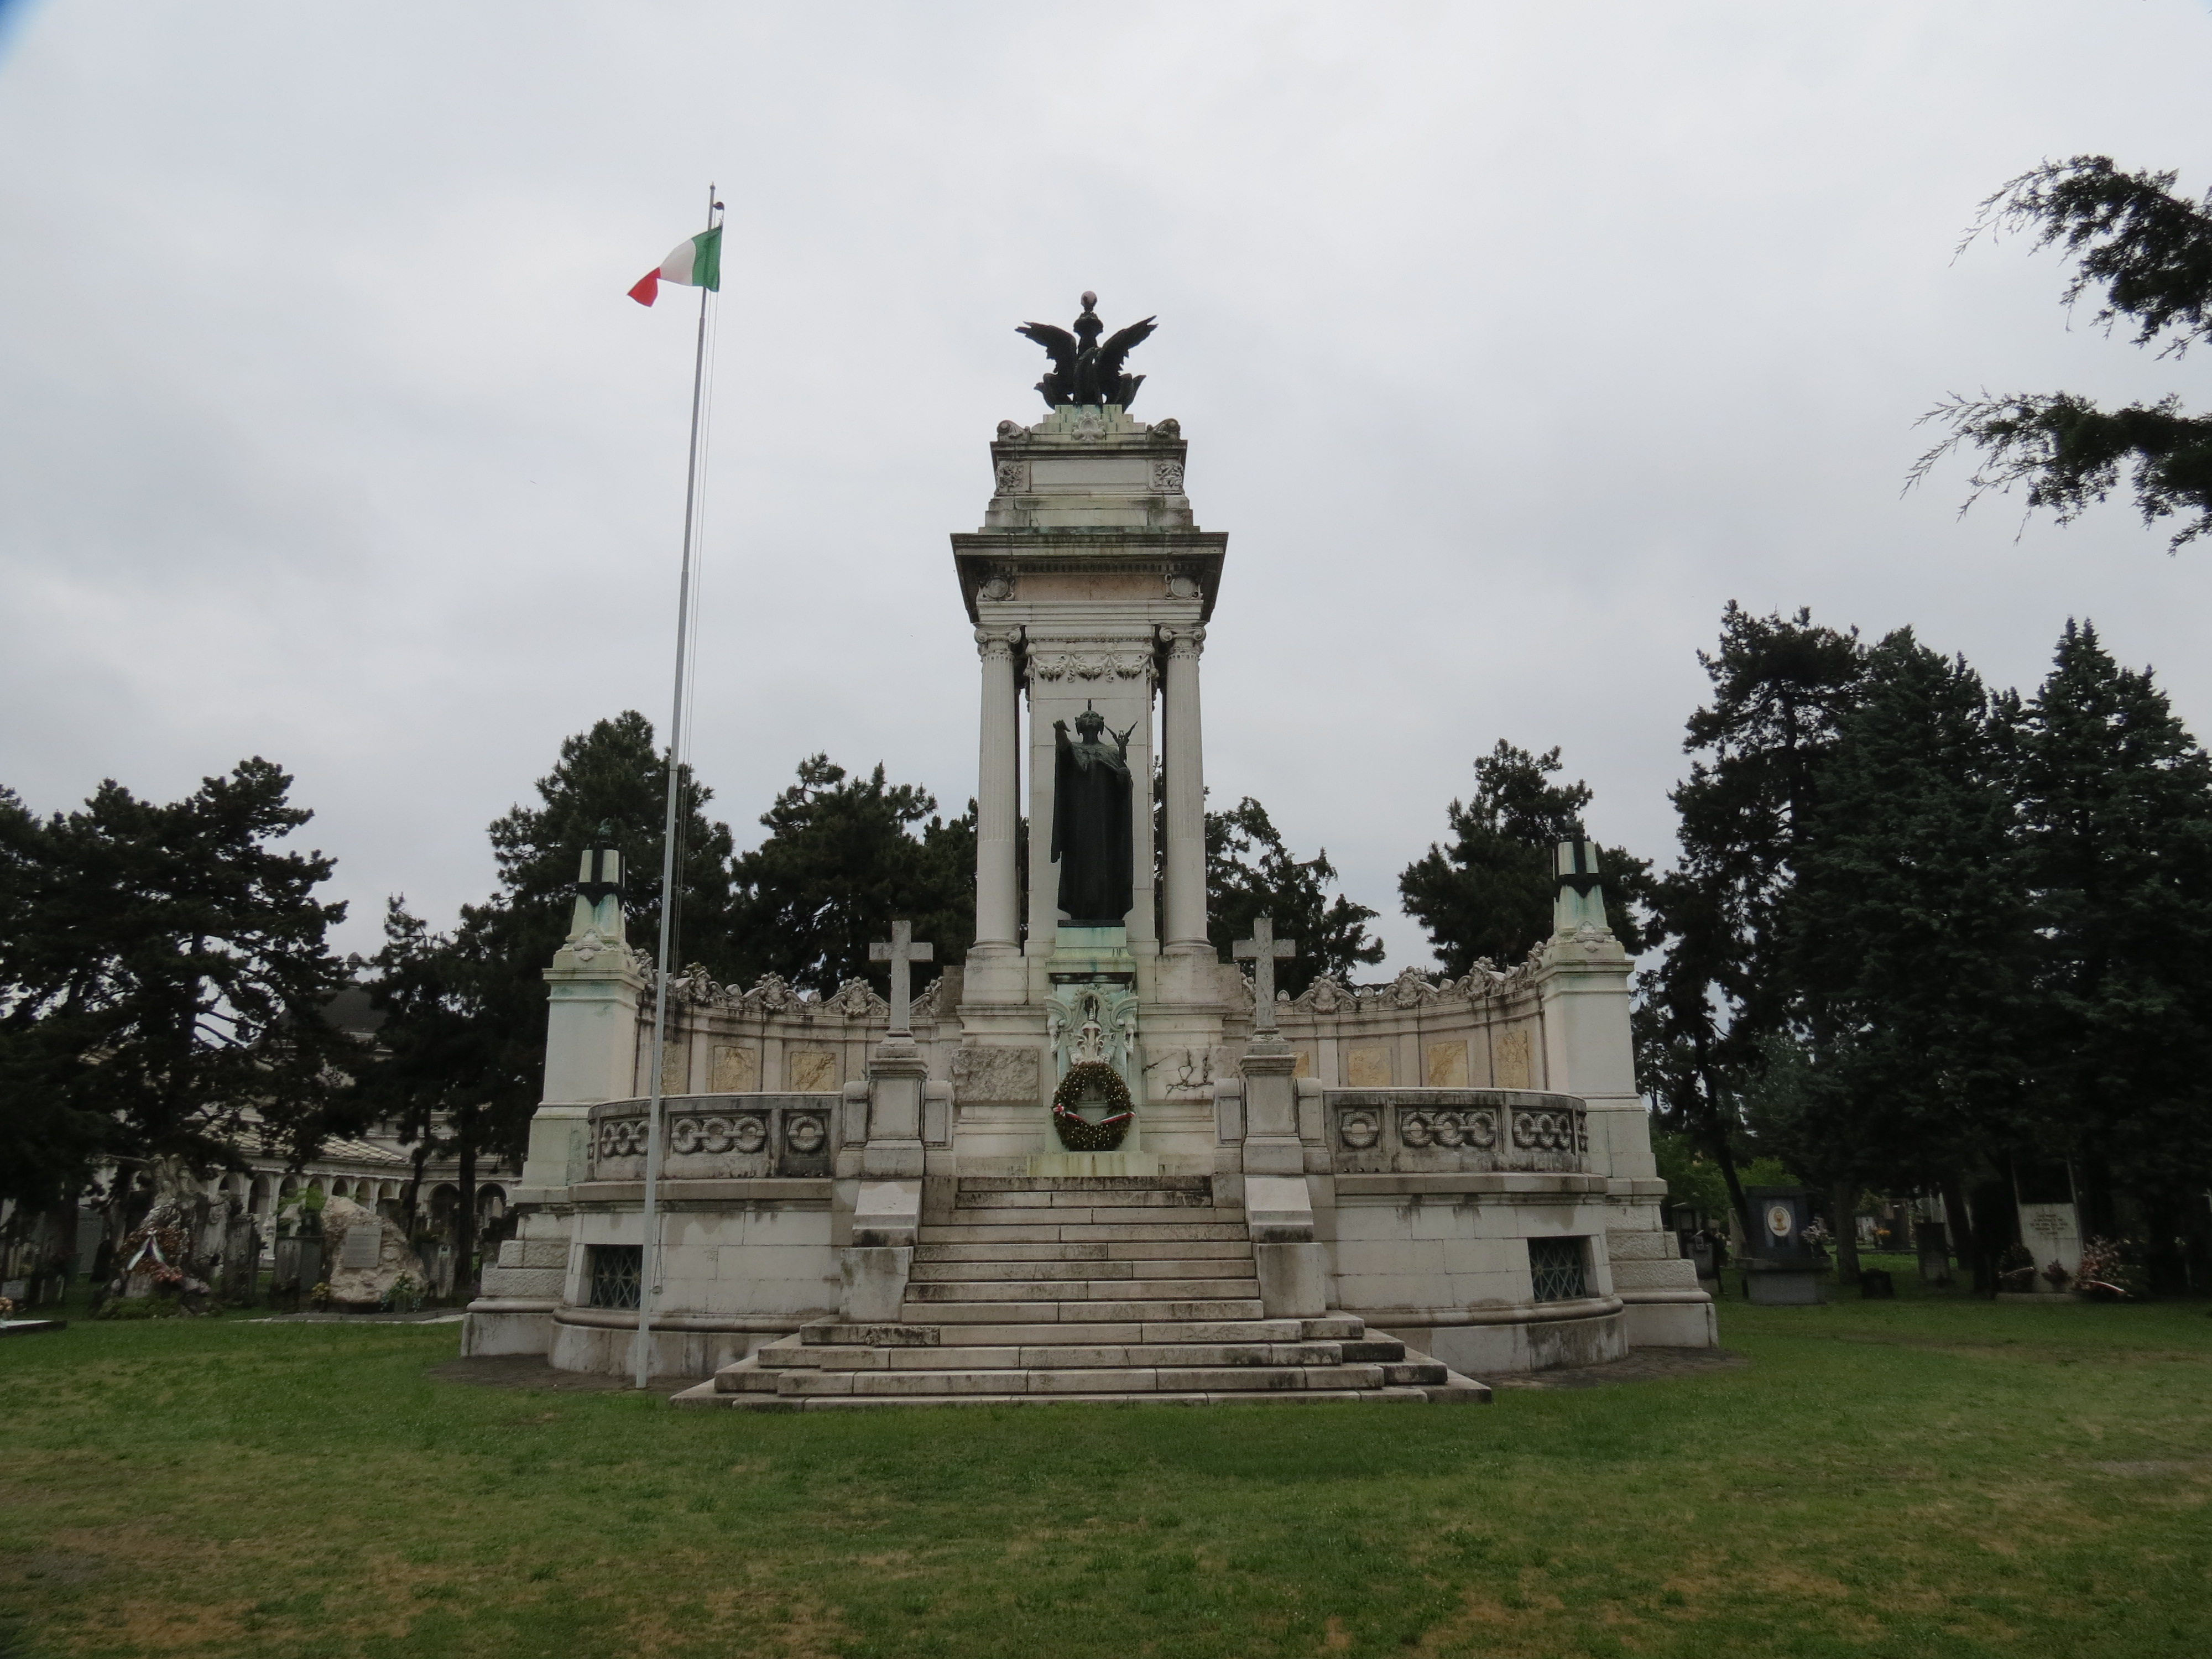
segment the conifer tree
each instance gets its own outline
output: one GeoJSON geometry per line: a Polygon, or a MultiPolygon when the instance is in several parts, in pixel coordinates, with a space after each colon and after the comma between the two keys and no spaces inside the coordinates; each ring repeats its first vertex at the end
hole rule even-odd
{"type": "Polygon", "coordinates": [[[1348,980],[1358,967],[1382,961],[1386,948],[1365,930],[1378,913],[1338,893],[1332,900],[1327,890],[1339,875],[1323,848],[1313,860],[1297,861],[1260,801],[1246,796],[1234,810],[1206,813],[1209,939],[1225,961],[1235,941],[1250,937],[1252,922],[1262,913],[1271,915],[1277,937],[1297,940],[1297,956],[1277,964],[1277,987],[1294,998],[1322,975],[1348,980]]]}
{"type": "Polygon", "coordinates": [[[2068,622],[2052,667],[2021,722],[2019,774],[2028,884],[2033,890],[2038,934],[2036,1007],[2027,1030],[2038,1079],[2038,1107],[2050,1151],[2072,1155],[2094,1231],[2115,1231],[2110,1196],[2115,1184],[2173,1197],[2200,1194],[2212,1171],[2212,762],[2185,731],[2151,673],[2118,666],[2090,626],[2068,622]]]}
{"type": "MultiPolygon", "coordinates": [[[[1505,967],[1517,963],[1551,933],[1556,881],[1553,858],[1557,843],[1583,833],[1583,816],[1593,796],[1588,783],[1558,784],[1550,780],[1562,768],[1558,747],[1539,757],[1501,739],[1491,753],[1474,762],[1476,788],[1469,801],[1453,800],[1447,808],[1450,844],[1431,844],[1426,854],[1401,872],[1400,887],[1405,910],[1423,925],[1447,975],[1463,975],[1481,958],[1505,967]]],[[[1618,848],[1598,848],[1609,925],[1630,955],[1642,951],[1647,941],[1638,908],[1649,894],[1650,864],[1618,848]]]]}
{"type": "Polygon", "coordinates": [[[817,754],[799,763],[797,782],[781,792],[760,821],[769,835],[735,861],[730,951],[746,977],[773,971],[795,985],[828,994],[847,979],[872,975],[868,945],[887,937],[893,919],[912,920],[916,938],[933,944],[935,965],[919,975],[916,988],[945,965],[963,960],[975,932],[975,807],[947,822],[931,793],[913,785],[890,785],[881,763],[863,778],[817,754]]]}
{"type": "MultiPolygon", "coordinates": [[[[1899,629],[1869,653],[1862,696],[1821,769],[1810,836],[1801,838],[1782,931],[1810,1067],[1789,1148],[1832,1180],[1896,1188],[1942,1188],[1964,1221],[1963,1175],[2016,1141],[2026,1082],[2020,1039],[2028,1001],[2030,921],[2009,774],[2007,713],[1962,659],[1946,659],[1899,629]]],[[[1977,1237],[1984,1278],[1996,1241],[1977,1237]]]]}
{"type": "Polygon", "coordinates": [[[1731,601],[1723,613],[1717,650],[1698,654],[1712,687],[1711,702],[1690,715],[1684,748],[1693,756],[1690,775],[1671,796],[1680,817],[1680,862],[1654,884],[1655,932],[1665,940],[1665,954],[1639,982],[1638,1054],[1642,1087],[1721,1169],[1741,1218],[1745,1212],[1735,1154],[1743,1127],[1741,1101],[1765,1068],[1773,1042],[1790,1031],[1800,1005],[1782,920],[1820,801],[1821,772],[1863,691],[1866,653],[1856,634],[1812,623],[1809,611],[1758,617],[1731,601]]]}
{"type": "Polygon", "coordinates": [[[313,817],[289,799],[292,777],[256,757],[173,804],[145,801],[109,780],[76,811],[38,824],[19,810],[0,810],[0,903],[8,919],[0,1006],[0,1060],[11,1125],[36,1126],[0,1181],[13,1196],[51,1202],[81,1185],[97,1160],[175,1158],[199,1172],[240,1168],[249,1148],[301,1158],[357,1121],[349,1074],[358,1055],[322,1013],[347,978],[326,938],[345,908],[314,896],[335,867],[328,856],[277,846],[313,817]]]}

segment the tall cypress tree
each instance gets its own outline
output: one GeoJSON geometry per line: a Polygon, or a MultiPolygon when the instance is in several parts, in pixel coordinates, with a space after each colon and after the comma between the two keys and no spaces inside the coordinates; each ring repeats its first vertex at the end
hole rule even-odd
{"type": "Polygon", "coordinates": [[[2021,722],[2020,773],[2027,867],[2039,927],[2037,1016],[2030,1024],[2040,1112],[2053,1149],[2072,1155],[2093,1231],[2117,1231],[2112,1197],[2115,1184],[2172,1198],[2201,1192],[2212,1171],[2212,760],[2191,738],[2149,672],[2122,668],[2103,647],[2093,627],[2068,622],[2052,667],[2021,722]]]}

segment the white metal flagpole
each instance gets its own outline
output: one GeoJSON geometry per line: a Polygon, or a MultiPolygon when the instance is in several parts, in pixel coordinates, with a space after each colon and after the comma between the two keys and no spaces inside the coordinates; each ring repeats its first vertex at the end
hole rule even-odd
{"type": "MultiPolygon", "coordinates": [[[[714,289],[701,283],[686,489],[672,705],[668,742],[668,773],[660,893],[660,907],[642,1216],[642,1237],[635,1362],[635,1386],[642,1390],[650,1385],[652,1309],[659,1285],[661,1250],[657,1213],[657,1182],[660,1159],[668,983],[672,941],[678,904],[677,856],[681,769],[700,461],[700,434],[709,304],[714,289]]],[[[710,183],[707,230],[714,231],[722,206],[710,183]]]]}

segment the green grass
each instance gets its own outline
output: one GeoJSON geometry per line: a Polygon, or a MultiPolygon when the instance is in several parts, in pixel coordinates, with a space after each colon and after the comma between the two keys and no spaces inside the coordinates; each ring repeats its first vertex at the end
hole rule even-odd
{"type": "Polygon", "coordinates": [[[1733,1373],[1577,1391],[1502,1391],[1492,1407],[1022,1408],[793,1416],[678,1413],[646,1396],[495,1390],[433,1381],[425,1370],[455,1352],[458,1328],[185,1322],[89,1324],[0,1345],[0,1651],[39,1655],[436,1656],[828,1655],[1027,1659],[1349,1655],[2184,1656],[2212,1653],[2212,1323],[2203,1304],[2024,1308],[1914,1295],[1807,1310],[1723,1307],[1723,1339],[1753,1361],[1733,1373]]]}

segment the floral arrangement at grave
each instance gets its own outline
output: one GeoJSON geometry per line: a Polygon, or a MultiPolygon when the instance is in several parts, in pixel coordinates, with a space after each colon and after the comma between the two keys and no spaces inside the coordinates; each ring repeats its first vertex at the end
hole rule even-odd
{"type": "Polygon", "coordinates": [[[1062,1146],[1071,1152],[1109,1152],[1119,1148],[1133,1119],[1133,1103],[1127,1084],[1115,1068],[1103,1060],[1103,1032],[1095,1021],[1086,1021],[1075,1045],[1073,1060],[1054,1096],[1051,1118],[1062,1146]],[[1087,1106],[1100,1115],[1086,1118],[1082,1109],[1087,1106]]]}
{"type": "Polygon", "coordinates": [[[2124,1258],[2122,1243],[2094,1236],[2085,1243],[2075,1281],[2080,1293],[2099,1301],[2118,1301],[2141,1298],[2142,1288],[2136,1267],[2124,1258]]]}
{"type": "Polygon", "coordinates": [[[425,1287],[416,1282],[411,1275],[403,1271],[386,1293],[381,1304],[385,1310],[397,1312],[413,1312],[421,1310],[425,1293],[425,1287]]]}
{"type": "Polygon", "coordinates": [[[2055,1258],[2043,1268],[2040,1275],[2054,1291],[2063,1291],[2073,1276],[2055,1258]]]}
{"type": "Polygon", "coordinates": [[[2032,1290],[2036,1270],[2035,1256],[2025,1245],[2016,1243],[2008,1247],[2000,1257],[1997,1265],[1997,1274],[2000,1284],[2008,1291],[2024,1292],[2032,1290]]]}
{"type": "Polygon", "coordinates": [[[0,1296],[0,1320],[13,1319],[16,1311],[16,1305],[13,1298],[0,1296]]]}

